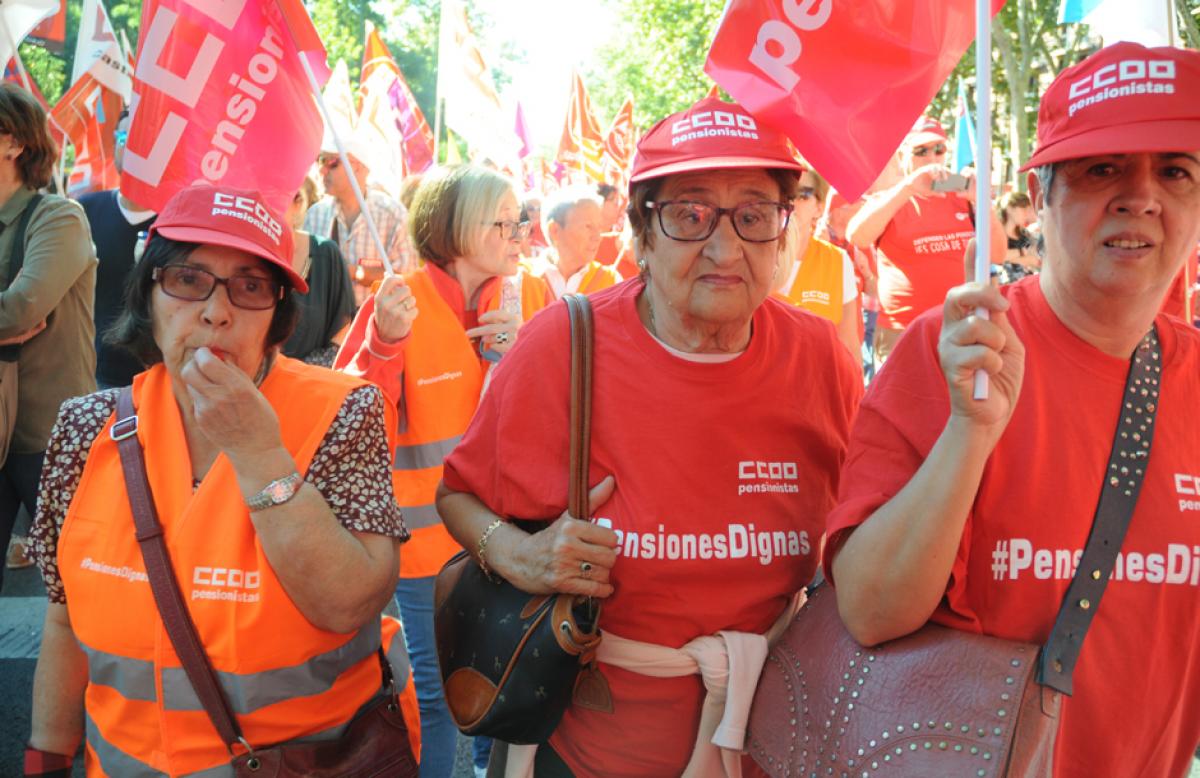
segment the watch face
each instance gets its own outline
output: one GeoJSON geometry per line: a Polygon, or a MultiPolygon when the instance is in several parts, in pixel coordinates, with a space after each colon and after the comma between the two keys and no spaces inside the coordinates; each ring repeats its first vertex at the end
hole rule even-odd
{"type": "Polygon", "coordinates": [[[287,498],[292,494],[291,483],[286,481],[279,481],[271,484],[268,488],[267,493],[272,502],[279,503],[287,500],[287,498]]]}

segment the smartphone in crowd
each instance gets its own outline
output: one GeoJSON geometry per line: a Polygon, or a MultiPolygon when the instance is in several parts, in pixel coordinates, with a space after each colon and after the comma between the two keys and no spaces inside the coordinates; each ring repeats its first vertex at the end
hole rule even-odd
{"type": "Polygon", "coordinates": [[[932,182],[931,187],[933,191],[942,192],[962,192],[967,190],[971,183],[971,179],[960,174],[952,173],[945,178],[932,182]]]}

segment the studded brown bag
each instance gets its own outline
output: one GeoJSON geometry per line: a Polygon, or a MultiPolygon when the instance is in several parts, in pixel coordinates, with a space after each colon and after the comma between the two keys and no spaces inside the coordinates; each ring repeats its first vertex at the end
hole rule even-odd
{"type": "Polygon", "coordinates": [[[1046,644],[1021,643],[928,624],[915,633],[870,649],[860,646],[843,626],[831,586],[819,586],[770,653],[759,681],[748,724],[750,756],[772,777],[813,775],[852,778],[884,776],[991,778],[1050,778],[1063,694],[1072,694],[1072,672],[1132,518],[1152,440],[1158,392],[1159,344],[1153,328],[1138,348],[1131,363],[1103,489],[1085,548],[1046,644]]]}

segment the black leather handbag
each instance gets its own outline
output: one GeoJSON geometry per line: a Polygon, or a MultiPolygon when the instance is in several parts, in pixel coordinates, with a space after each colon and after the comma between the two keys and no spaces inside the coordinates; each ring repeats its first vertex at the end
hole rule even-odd
{"type": "MultiPolygon", "coordinates": [[[[557,726],[577,687],[606,686],[595,667],[595,650],[600,640],[598,626],[600,603],[580,595],[532,595],[485,573],[465,550],[449,560],[437,576],[435,587],[435,634],[446,702],[457,727],[466,735],[487,735],[512,744],[544,743],[557,726]]],[[[584,295],[566,295],[571,324],[570,471],[568,506],[571,516],[587,518],[587,482],[591,408],[592,320],[590,305],[584,295]]]]}

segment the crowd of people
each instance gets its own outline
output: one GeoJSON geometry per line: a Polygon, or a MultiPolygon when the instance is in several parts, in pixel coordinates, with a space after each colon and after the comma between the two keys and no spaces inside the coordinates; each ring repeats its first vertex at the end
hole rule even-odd
{"type": "MultiPolygon", "coordinates": [[[[55,153],[39,103],[15,85],[0,84],[0,387],[7,437],[0,475],[0,542],[6,544],[23,509],[32,527],[10,546],[9,563],[37,562],[50,600],[35,679],[26,775],[66,776],[82,743],[89,775],[219,775],[231,756],[182,670],[144,552],[122,439],[137,438],[169,561],[246,748],[336,738],[396,680],[422,778],[449,778],[459,737],[442,692],[433,622],[435,575],[461,549],[524,592],[581,594],[605,600],[597,659],[612,696],[609,712],[572,705],[548,742],[532,747],[473,739],[477,776],[730,776],[759,771],[740,747],[747,711],[708,712],[750,697],[760,668],[731,646],[745,634],[777,637],[804,602],[803,589],[821,574],[834,585],[845,626],[865,646],[900,638],[929,623],[1024,641],[1046,641],[1075,570],[1034,560],[1074,554],[1089,540],[1098,492],[1143,482],[1119,562],[1075,670],[1075,694],[1063,704],[1054,775],[1183,776],[1200,739],[1200,513],[1200,427],[1186,420],[1200,399],[1200,339],[1191,305],[1200,223],[1200,53],[1117,44],[1062,73],[1044,94],[1026,187],[977,204],[971,173],[947,167],[947,134],[935,117],[921,116],[869,193],[848,202],[775,131],[672,137],[674,124],[717,109],[757,126],[739,106],[710,97],[655,124],[640,140],[626,186],[569,183],[551,192],[526,191],[487,163],[441,166],[405,181],[399,200],[376,187],[365,152],[323,150],[283,213],[243,190],[280,228],[219,214],[210,186],[181,189],[157,215],[113,190],[69,200],[45,192],[55,153]],[[588,517],[567,513],[569,327],[563,295],[588,294],[596,329],[588,517]],[[1072,83],[1132,60],[1169,63],[1175,90],[1130,92],[1079,106],[1072,83]],[[971,278],[977,220],[991,221],[991,279],[971,278]],[[1127,396],[1126,376],[1144,362],[1148,378],[1127,396]],[[974,376],[983,371],[990,390],[977,400],[974,376]],[[1106,457],[1131,445],[1127,467],[1106,457]],[[510,520],[544,521],[533,534],[510,520]]],[[[117,165],[129,124],[121,117],[117,165]]]]}

